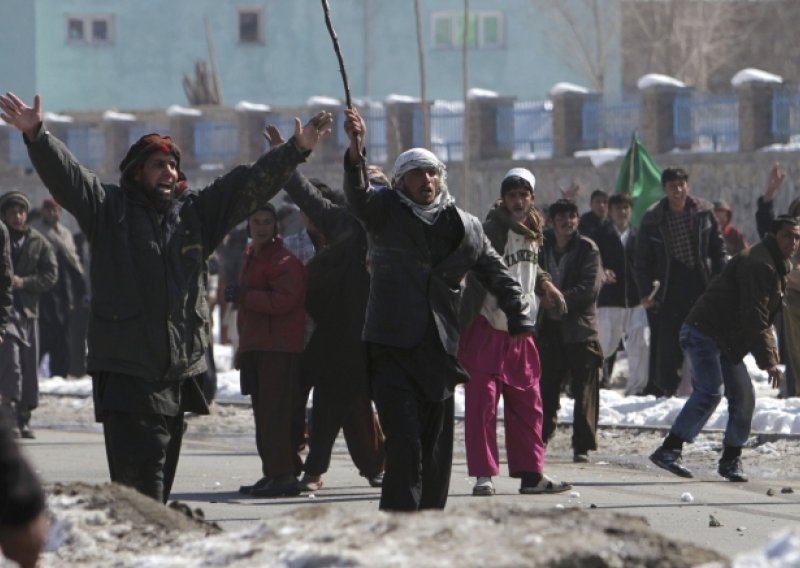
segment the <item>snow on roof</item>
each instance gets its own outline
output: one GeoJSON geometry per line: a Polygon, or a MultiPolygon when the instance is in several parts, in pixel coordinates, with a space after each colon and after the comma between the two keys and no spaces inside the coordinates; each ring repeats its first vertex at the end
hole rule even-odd
{"type": "Polygon", "coordinates": [[[472,88],[467,91],[467,96],[469,99],[480,98],[496,98],[500,96],[497,92],[485,89],[477,88],[472,88]]]}
{"type": "Polygon", "coordinates": [[[761,70],[753,68],[745,68],[736,73],[731,80],[732,86],[736,87],[746,83],[753,82],[778,83],[783,83],[783,77],[761,70]]]}
{"type": "Polygon", "coordinates": [[[166,115],[171,117],[174,116],[202,116],[202,111],[199,109],[185,107],[175,104],[169,106],[166,110],[166,115]]]}
{"type": "Polygon", "coordinates": [[[341,100],[332,97],[320,96],[310,96],[306,102],[306,106],[337,106],[341,105],[341,100]]]}
{"type": "Polygon", "coordinates": [[[577,158],[586,157],[590,159],[594,167],[598,167],[607,162],[612,161],[626,154],[627,149],[606,148],[576,151],[573,156],[577,158]]]}
{"type": "Polygon", "coordinates": [[[455,101],[439,100],[435,100],[432,104],[432,108],[434,109],[453,112],[464,112],[464,102],[460,100],[455,101]]]}
{"type": "Polygon", "coordinates": [[[395,94],[389,94],[385,99],[386,102],[391,103],[415,103],[420,102],[420,98],[407,95],[395,94]]]}
{"type": "Polygon", "coordinates": [[[249,102],[250,101],[239,101],[235,106],[235,110],[241,112],[253,111],[260,112],[267,112],[271,110],[270,106],[266,104],[249,102]]]}
{"type": "Polygon", "coordinates": [[[549,91],[549,95],[552,96],[565,93],[577,93],[588,94],[590,91],[586,88],[576,84],[567,82],[559,82],[554,85],[549,91]]]}
{"type": "Polygon", "coordinates": [[[51,112],[45,112],[43,115],[44,121],[49,122],[70,123],[74,122],[74,118],[67,115],[63,115],[51,112]]]}
{"type": "Polygon", "coordinates": [[[133,114],[127,113],[121,113],[116,111],[110,110],[105,110],[102,116],[103,120],[108,121],[115,121],[128,122],[135,121],[137,117],[133,114]]]}
{"type": "Polygon", "coordinates": [[[673,77],[667,75],[654,73],[644,75],[638,80],[637,85],[638,89],[643,89],[655,86],[668,86],[684,88],[688,85],[673,77]]]}

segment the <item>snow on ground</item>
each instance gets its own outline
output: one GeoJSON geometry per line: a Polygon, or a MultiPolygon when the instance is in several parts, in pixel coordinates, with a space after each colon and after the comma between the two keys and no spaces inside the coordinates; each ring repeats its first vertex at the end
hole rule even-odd
{"type": "MultiPolygon", "coordinates": [[[[624,396],[619,390],[602,389],[599,424],[606,426],[626,426],[665,427],[671,425],[685,402],[685,398],[656,398],[652,396],[624,396]]],[[[753,433],[800,434],[800,398],[778,399],[776,390],[769,386],[765,372],[757,368],[752,357],[747,356],[745,363],[752,378],[757,396],[753,422],[753,433]]],[[[241,395],[239,384],[239,372],[232,368],[231,346],[218,344],[213,348],[218,370],[218,385],[217,400],[222,403],[250,403],[249,397],[241,395]]],[[[91,381],[88,377],[79,379],[54,378],[40,378],[40,389],[41,393],[87,397],[91,396],[91,381]]],[[[706,425],[706,430],[723,430],[727,420],[727,402],[724,398],[706,425]]],[[[558,419],[564,423],[572,423],[572,406],[570,399],[563,398],[558,419]]],[[[457,389],[455,401],[457,417],[463,417],[464,409],[463,389],[457,389]]],[[[624,372],[624,365],[614,373],[624,372]]],[[[624,358],[616,365],[624,364],[624,358]]],[[[502,401],[500,414],[502,417],[502,401]]]]}

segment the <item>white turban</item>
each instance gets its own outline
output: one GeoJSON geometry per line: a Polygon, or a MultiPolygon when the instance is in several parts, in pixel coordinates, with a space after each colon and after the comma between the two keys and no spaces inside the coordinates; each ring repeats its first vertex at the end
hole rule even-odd
{"type": "Polygon", "coordinates": [[[397,157],[391,175],[391,183],[393,187],[400,178],[409,171],[420,168],[435,168],[439,175],[441,184],[446,184],[446,165],[438,159],[435,154],[423,148],[414,148],[404,152],[397,157]]]}

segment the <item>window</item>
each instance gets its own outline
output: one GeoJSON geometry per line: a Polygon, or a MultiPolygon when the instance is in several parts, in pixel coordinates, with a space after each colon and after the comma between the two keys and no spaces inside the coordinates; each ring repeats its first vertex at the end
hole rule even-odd
{"type": "Polygon", "coordinates": [[[67,43],[78,45],[109,45],[113,44],[113,15],[67,15],[67,43]]]}
{"type": "MultiPolygon", "coordinates": [[[[469,12],[467,28],[467,46],[472,49],[483,49],[498,48],[503,46],[503,14],[498,12],[478,12],[469,12]]],[[[437,12],[432,15],[432,24],[433,46],[437,48],[459,48],[463,47],[464,27],[464,12],[437,12]]]]}
{"type": "Polygon", "coordinates": [[[238,14],[239,43],[244,44],[263,44],[262,23],[262,13],[261,8],[240,8],[238,14]]]}

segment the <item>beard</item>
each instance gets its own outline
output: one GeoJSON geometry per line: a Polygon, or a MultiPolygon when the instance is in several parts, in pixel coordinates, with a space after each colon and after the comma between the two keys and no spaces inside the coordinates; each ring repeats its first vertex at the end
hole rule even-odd
{"type": "Polygon", "coordinates": [[[159,213],[166,213],[170,208],[176,196],[176,186],[174,185],[168,193],[162,187],[156,186],[143,186],[141,188],[142,192],[146,198],[159,213]]]}

